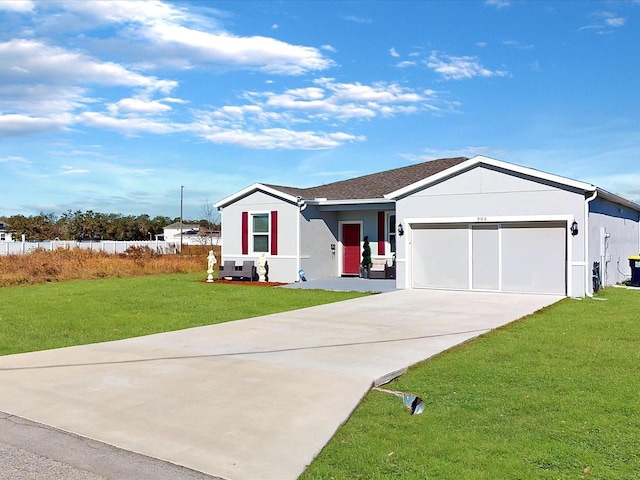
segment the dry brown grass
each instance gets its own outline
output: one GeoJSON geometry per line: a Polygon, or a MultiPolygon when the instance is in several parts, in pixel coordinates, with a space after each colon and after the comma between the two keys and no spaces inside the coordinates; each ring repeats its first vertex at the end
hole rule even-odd
{"type": "Polygon", "coordinates": [[[189,255],[160,255],[149,249],[133,247],[124,254],[110,254],[80,249],[61,249],[54,251],[37,250],[27,255],[16,255],[0,256],[0,286],[6,286],[55,282],[78,279],[89,279],[119,277],[128,277],[159,274],[182,273],[206,271],[207,265],[206,257],[209,249],[213,248],[219,260],[220,251],[219,247],[206,247],[191,250],[189,255]]]}

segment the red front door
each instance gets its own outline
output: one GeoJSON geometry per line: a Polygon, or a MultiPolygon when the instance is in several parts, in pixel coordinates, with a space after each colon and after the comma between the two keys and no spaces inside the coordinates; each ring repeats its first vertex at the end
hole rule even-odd
{"type": "Polygon", "coordinates": [[[342,231],[343,257],[343,267],[342,271],[343,275],[359,275],[360,259],[360,224],[342,224],[342,231]]]}

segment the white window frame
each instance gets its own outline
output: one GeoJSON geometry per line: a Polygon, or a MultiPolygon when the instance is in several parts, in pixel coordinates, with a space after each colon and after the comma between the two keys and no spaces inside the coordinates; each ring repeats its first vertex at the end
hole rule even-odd
{"type": "Polygon", "coordinates": [[[397,219],[396,212],[386,212],[385,219],[385,239],[387,247],[386,251],[391,255],[395,254],[397,250],[397,219]],[[395,217],[395,228],[393,232],[391,232],[390,225],[391,217],[395,217]],[[395,249],[392,249],[392,245],[391,238],[393,235],[395,242],[395,249]]]}
{"type": "Polygon", "coordinates": [[[255,254],[263,253],[268,254],[270,253],[271,237],[272,234],[271,229],[271,217],[270,212],[250,212],[249,217],[249,223],[250,221],[249,230],[250,239],[251,246],[250,251],[255,254]],[[259,216],[265,216],[266,214],[267,220],[267,232],[254,232],[254,217],[259,216]],[[255,248],[255,235],[266,236],[267,239],[266,250],[262,251],[257,251],[255,248]]]}

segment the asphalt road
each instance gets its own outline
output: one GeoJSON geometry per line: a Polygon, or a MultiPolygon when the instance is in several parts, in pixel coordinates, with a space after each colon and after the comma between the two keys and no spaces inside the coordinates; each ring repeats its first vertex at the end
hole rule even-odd
{"type": "Polygon", "coordinates": [[[223,480],[196,471],[124,450],[99,442],[72,434],[15,416],[0,412],[0,480],[156,480],[160,479],[183,480],[223,480]]]}

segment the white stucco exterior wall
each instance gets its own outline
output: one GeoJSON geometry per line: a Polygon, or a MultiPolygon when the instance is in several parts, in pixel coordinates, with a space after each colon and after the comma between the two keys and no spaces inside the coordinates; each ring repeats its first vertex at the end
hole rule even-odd
{"type": "MultiPolygon", "coordinates": [[[[501,219],[507,221],[524,221],[554,219],[561,217],[572,218],[580,225],[584,225],[584,192],[573,191],[542,181],[491,167],[477,166],[473,168],[397,200],[396,206],[397,224],[402,223],[407,234],[398,238],[397,270],[398,288],[408,288],[407,255],[411,240],[410,225],[406,225],[405,219],[428,220],[440,219],[444,222],[481,223],[489,219],[499,224],[501,219]]],[[[569,266],[571,281],[569,296],[583,296],[586,265],[584,250],[584,228],[581,228],[577,236],[569,236],[567,248],[571,249],[569,266]]]]}
{"type": "Polygon", "coordinates": [[[269,281],[280,282],[295,282],[298,278],[298,251],[297,218],[299,214],[299,207],[295,204],[261,191],[255,191],[225,207],[221,210],[222,226],[222,261],[231,260],[239,264],[246,260],[253,260],[257,264],[260,253],[251,250],[252,243],[250,238],[248,254],[242,255],[242,212],[248,212],[250,221],[252,214],[278,212],[278,255],[266,254],[266,258],[269,268],[269,281]]]}
{"type": "Polygon", "coordinates": [[[631,274],[628,257],[640,254],[640,214],[628,207],[597,197],[589,206],[589,232],[590,238],[588,260],[588,267],[592,268],[594,262],[600,262],[601,279],[603,286],[608,286],[628,280],[631,274]]]}

